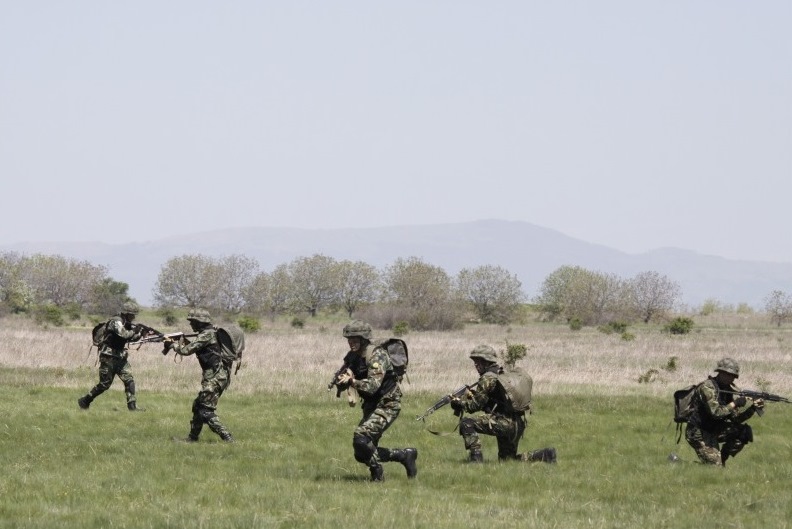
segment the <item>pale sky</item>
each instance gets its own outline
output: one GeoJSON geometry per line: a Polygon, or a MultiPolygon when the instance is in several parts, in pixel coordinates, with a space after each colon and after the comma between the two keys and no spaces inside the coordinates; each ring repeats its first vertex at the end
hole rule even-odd
{"type": "Polygon", "coordinates": [[[0,1],[0,244],[28,241],[94,241],[124,243],[230,227],[344,228],[452,223],[486,219],[522,220],[590,242],[633,253],[671,246],[729,258],[792,262],[792,0],[642,1],[278,1],[0,1]]]}

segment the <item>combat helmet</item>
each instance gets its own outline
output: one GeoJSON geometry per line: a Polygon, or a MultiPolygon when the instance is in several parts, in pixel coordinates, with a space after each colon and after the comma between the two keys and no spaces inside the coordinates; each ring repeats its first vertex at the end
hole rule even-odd
{"type": "Polygon", "coordinates": [[[491,346],[485,345],[479,345],[473,349],[473,350],[469,355],[471,359],[479,359],[491,363],[498,363],[497,353],[491,346]]]}
{"type": "Polygon", "coordinates": [[[370,325],[364,321],[354,320],[344,326],[342,333],[345,338],[354,337],[360,337],[370,342],[372,339],[372,330],[370,325]]]}
{"type": "Polygon", "coordinates": [[[119,314],[126,314],[137,315],[139,311],[139,306],[133,301],[128,301],[123,304],[119,314]]]}
{"type": "Polygon", "coordinates": [[[720,371],[734,375],[735,377],[739,377],[739,370],[740,370],[738,362],[731,358],[727,357],[718,361],[715,371],[720,371]]]}
{"type": "Polygon", "coordinates": [[[187,316],[187,321],[195,321],[200,323],[211,324],[212,322],[211,317],[208,311],[204,309],[196,308],[195,309],[191,309],[187,316]]]}

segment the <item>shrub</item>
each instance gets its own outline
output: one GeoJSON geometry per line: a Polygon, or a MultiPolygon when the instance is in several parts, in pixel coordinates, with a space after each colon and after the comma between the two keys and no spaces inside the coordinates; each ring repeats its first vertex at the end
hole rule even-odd
{"type": "Polygon", "coordinates": [[[621,333],[621,339],[624,341],[631,341],[635,340],[635,336],[633,333],[627,332],[626,331],[621,333]]]}
{"type": "Polygon", "coordinates": [[[161,317],[163,322],[167,326],[172,326],[176,325],[177,321],[177,317],[173,309],[169,308],[162,308],[157,311],[157,315],[161,317]]]}
{"type": "Polygon", "coordinates": [[[677,362],[678,358],[675,356],[673,356],[669,358],[667,363],[664,367],[665,371],[672,372],[676,371],[677,367],[677,362]]]}
{"type": "Polygon", "coordinates": [[[506,346],[506,350],[504,354],[505,359],[505,363],[510,366],[514,367],[517,361],[525,357],[527,353],[528,347],[523,344],[509,344],[507,341],[506,346]]]}
{"type": "Polygon", "coordinates": [[[260,323],[258,319],[248,316],[241,316],[237,321],[238,325],[242,328],[243,331],[250,333],[254,333],[260,330],[260,323]]]}
{"type": "Polygon", "coordinates": [[[60,308],[53,304],[47,304],[35,308],[34,312],[35,321],[40,324],[50,324],[56,326],[60,326],[64,325],[63,313],[60,308]]]}
{"type": "Polygon", "coordinates": [[[394,325],[392,331],[395,337],[399,337],[408,334],[410,329],[409,323],[405,321],[400,321],[394,325]]]}
{"type": "Polygon", "coordinates": [[[291,323],[291,327],[295,328],[296,329],[300,329],[304,328],[305,323],[304,320],[299,317],[296,316],[292,319],[291,323]]]}
{"type": "Polygon", "coordinates": [[[678,317],[665,326],[664,330],[669,333],[677,335],[681,335],[690,333],[694,325],[694,321],[692,319],[685,317],[678,317]]]}
{"type": "Polygon", "coordinates": [[[569,320],[569,326],[571,330],[576,331],[577,331],[582,329],[583,325],[582,321],[578,318],[573,318],[569,320]]]}
{"type": "Polygon", "coordinates": [[[657,369],[652,368],[642,375],[640,375],[638,379],[638,383],[650,383],[656,380],[659,373],[657,369]]]}
{"type": "Polygon", "coordinates": [[[599,326],[598,330],[606,334],[610,334],[614,333],[623,334],[626,332],[628,325],[627,323],[618,321],[611,321],[604,325],[599,326]]]}

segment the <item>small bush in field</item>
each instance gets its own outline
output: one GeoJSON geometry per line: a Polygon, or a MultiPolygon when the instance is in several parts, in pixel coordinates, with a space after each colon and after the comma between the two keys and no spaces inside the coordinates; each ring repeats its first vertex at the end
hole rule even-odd
{"type": "Polygon", "coordinates": [[[175,326],[178,320],[176,315],[172,308],[163,308],[159,310],[158,309],[157,313],[162,319],[163,323],[168,326],[175,326]]]}
{"type": "Polygon", "coordinates": [[[392,331],[395,337],[399,337],[405,335],[409,333],[410,329],[409,323],[405,321],[400,321],[394,325],[392,331]]]}
{"type": "Polygon", "coordinates": [[[569,326],[571,330],[576,331],[577,331],[582,329],[583,325],[582,321],[578,318],[574,318],[569,321],[569,326]]]}
{"type": "Polygon", "coordinates": [[[304,328],[305,323],[303,319],[300,318],[295,316],[291,321],[291,327],[292,327],[296,329],[300,329],[304,328]]]}
{"type": "Polygon", "coordinates": [[[636,338],[634,334],[629,332],[624,331],[626,332],[622,332],[620,338],[624,341],[632,341],[636,338]]]}
{"type": "Polygon", "coordinates": [[[505,362],[508,365],[514,367],[517,361],[525,357],[527,353],[528,347],[524,344],[509,344],[507,341],[506,347],[506,351],[504,352],[505,362]]]}
{"type": "Polygon", "coordinates": [[[671,356],[668,360],[667,364],[664,366],[664,370],[669,371],[667,372],[672,372],[676,371],[677,367],[677,362],[678,358],[675,356],[671,356]]]}
{"type": "Polygon", "coordinates": [[[656,380],[659,373],[657,369],[652,368],[642,375],[640,375],[638,379],[638,383],[650,383],[656,380]]]}
{"type": "Polygon", "coordinates": [[[246,332],[250,333],[254,333],[260,330],[260,323],[258,319],[248,316],[241,316],[237,321],[238,325],[246,332]]]}
{"type": "Polygon", "coordinates": [[[35,316],[35,321],[40,324],[50,324],[56,326],[63,326],[64,324],[63,313],[60,308],[53,304],[47,304],[36,308],[34,312],[35,316]]]}
{"type": "Polygon", "coordinates": [[[664,329],[665,331],[675,335],[681,335],[690,333],[694,325],[694,321],[690,318],[684,317],[677,317],[667,325],[664,329]]]}

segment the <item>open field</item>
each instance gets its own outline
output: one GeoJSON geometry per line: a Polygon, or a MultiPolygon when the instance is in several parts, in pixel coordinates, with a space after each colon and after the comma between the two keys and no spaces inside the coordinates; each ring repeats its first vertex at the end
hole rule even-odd
{"type": "MultiPolygon", "coordinates": [[[[248,336],[247,361],[220,403],[219,414],[239,442],[227,446],[206,430],[199,444],[188,445],[171,440],[185,436],[200,374],[194,357],[175,364],[172,354],[164,358],[155,344],[131,353],[142,413],[126,413],[120,380],[84,413],[74,401],[96,382],[95,352],[88,356],[88,328],[39,330],[23,320],[0,320],[0,445],[5,465],[0,480],[0,527],[312,527],[367,526],[391,527],[690,528],[717,523],[725,527],[789,528],[792,514],[792,405],[769,403],[765,417],[752,419],[756,440],[723,470],[698,465],[686,444],[675,445],[673,427],[669,427],[672,389],[703,379],[721,356],[733,356],[742,363],[741,386],[792,395],[792,332],[756,322],[711,320],[689,336],[668,336],[653,327],[630,328],[637,337],[631,342],[587,328],[576,333],[561,325],[535,324],[514,327],[472,326],[455,333],[412,333],[406,336],[411,352],[410,384],[406,384],[403,414],[383,439],[382,446],[417,446],[420,453],[418,478],[409,482],[397,463],[386,464],[386,483],[369,484],[367,470],[352,458],[351,433],[360,415],[325,389],[345,350],[339,322],[310,322],[300,331],[278,322],[248,336]],[[433,437],[413,418],[445,392],[477,377],[466,353],[480,342],[504,349],[506,342],[528,344],[529,354],[520,364],[534,376],[536,408],[521,448],[557,447],[559,464],[497,464],[495,443],[485,437],[485,466],[468,466],[459,436],[433,437]],[[651,383],[638,383],[638,378],[653,368],[658,372],[651,383]],[[685,462],[672,464],[665,458],[675,450],[685,462]],[[676,370],[667,370],[670,357],[677,357],[676,370]]],[[[444,408],[430,418],[433,427],[451,431],[455,418],[444,408]]]]}

